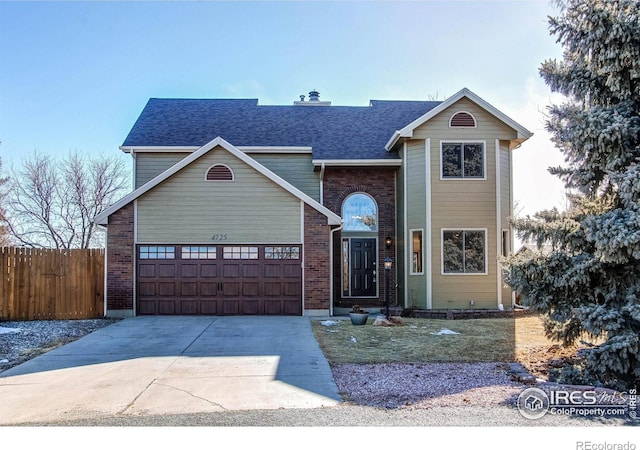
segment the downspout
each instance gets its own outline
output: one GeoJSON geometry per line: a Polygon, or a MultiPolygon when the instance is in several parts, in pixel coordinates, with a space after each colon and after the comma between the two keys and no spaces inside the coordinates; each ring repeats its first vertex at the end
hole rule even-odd
{"type": "Polygon", "coordinates": [[[333,315],[334,288],[334,232],[342,230],[343,226],[342,223],[340,226],[331,230],[330,235],[330,241],[329,245],[330,253],[330,303],[329,314],[331,318],[333,315]]]}

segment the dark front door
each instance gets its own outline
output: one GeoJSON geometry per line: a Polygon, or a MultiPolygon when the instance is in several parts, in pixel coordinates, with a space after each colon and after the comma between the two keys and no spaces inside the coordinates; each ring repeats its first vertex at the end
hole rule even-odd
{"type": "Polygon", "coordinates": [[[351,253],[350,257],[351,265],[351,296],[358,297],[373,297],[377,295],[376,282],[377,269],[376,264],[376,239],[368,238],[351,238],[351,253]]]}

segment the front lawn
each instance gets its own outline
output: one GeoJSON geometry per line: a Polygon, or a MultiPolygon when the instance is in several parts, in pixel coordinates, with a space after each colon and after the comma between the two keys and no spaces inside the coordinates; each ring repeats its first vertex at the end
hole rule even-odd
{"type": "Polygon", "coordinates": [[[403,325],[391,327],[372,326],[373,318],[364,326],[353,326],[349,319],[340,318],[327,321],[316,320],[312,321],[312,328],[322,350],[331,364],[407,363],[412,362],[449,362],[514,361],[516,357],[516,321],[521,319],[504,318],[453,320],[403,318],[403,325]],[[437,334],[444,329],[460,334],[437,334]]]}

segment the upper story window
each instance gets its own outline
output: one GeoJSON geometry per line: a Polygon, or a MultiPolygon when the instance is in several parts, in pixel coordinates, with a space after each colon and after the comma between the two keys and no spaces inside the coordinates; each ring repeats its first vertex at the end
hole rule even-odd
{"type": "Polygon", "coordinates": [[[206,173],[205,179],[208,181],[234,181],[234,176],[233,171],[227,166],[223,164],[215,164],[208,169],[206,173]]]}
{"type": "Polygon", "coordinates": [[[342,208],[343,231],[378,231],[378,215],[377,206],[374,200],[369,195],[362,193],[354,193],[347,197],[344,202],[342,208]]]}
{"type": "Polygon", "coordinates": [[[450,119],[449,126],[452,127],[463,127],[474,128],[476,127],[476,123],[475,119],[470,113],[462,111],[454,114],[450,119]]]}
{"type": "Polygon", "coordinates": [[[485,147],[483,142],[443,142],[441,145],[441,175],[442,179],[453,178],[461,179],[460,178],[485,179],[485,147]]]}

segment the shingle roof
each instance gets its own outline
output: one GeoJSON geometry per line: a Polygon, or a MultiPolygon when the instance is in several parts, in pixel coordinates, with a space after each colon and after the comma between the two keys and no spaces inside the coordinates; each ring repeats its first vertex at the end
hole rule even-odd
{"type": "Polygon", "coordinates": [[[377,159],[398,158],[385,150],[385,146],[395,131],[401,129],[441,103],[436,101],[386,101],[372,100],[369,106],[362,107],[346,106],[275,106],[259,105],[257,99],[164,99],[152,98],[148,102],[123,144],[123,147],[150,146],[201,146],[219,136],[236,146],[296,146],[313,147],[313,159],[377,159]]]}

